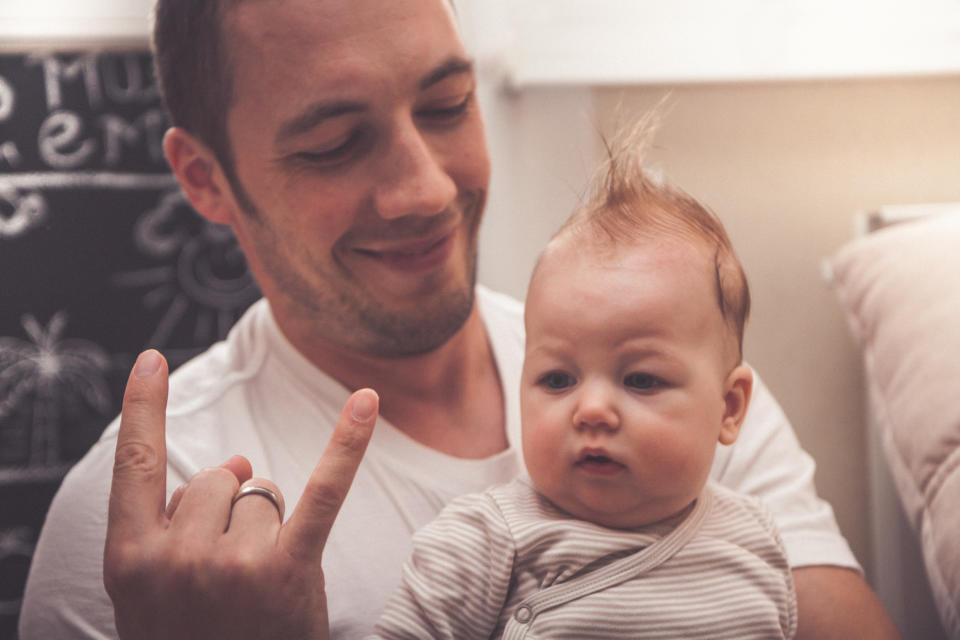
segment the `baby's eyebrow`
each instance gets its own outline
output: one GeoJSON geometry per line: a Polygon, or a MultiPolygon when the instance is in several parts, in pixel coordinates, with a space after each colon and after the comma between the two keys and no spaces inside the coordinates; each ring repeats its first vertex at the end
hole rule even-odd
{"type": "Polygon", "coordinates": [[[528,342],[526,352],[526,356],[536,355],[553,356],[567,352],[567,345],[561,341],[551,340],[550,341],[528,342]]]}

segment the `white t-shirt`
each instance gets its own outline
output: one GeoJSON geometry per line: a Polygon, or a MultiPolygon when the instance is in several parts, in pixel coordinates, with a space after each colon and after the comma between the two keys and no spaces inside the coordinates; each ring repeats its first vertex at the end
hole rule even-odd
{"type": "MultiPolygon", "coordinates": [[[[171,377],[167,414],[168,494],[202,468],[219,465],[236,452],[251,460],[255,476],[269,477],[281,488],[291,512],[331,433],[332,427],[351,392],[307,361],[281,334],[264,299],[243,315],[226,340],[181,367],[171,377]]],[[[323,556],[332,637],[355,638],[368,634],[397,583],[414,531],[432,519],[451,498],[512,479],[522,472],[518,391],[523,352],[522,304],[479,286],[477,299],[497,363],[505,396],[508,449],[487,459],[473,460],[454,458],[418,444],[381,418],[330,536],[323,556]]],[[[21,640],[46,640],[52,638],[116,638],[112,609],[102,584],[102,554],[118,419],[65,478],[52,504],[33,559],[20,620],[21,640]]],[[[758,380],[744,426],[735,445],[718,449],[712,476],[733,489],[763,497],[774,514],[792,566],[826,564],[859,568],[837,527],[830,506],[817,498],[813,484],[814,462],[800,448],[788,422],[768,390],[758,380]]]]}

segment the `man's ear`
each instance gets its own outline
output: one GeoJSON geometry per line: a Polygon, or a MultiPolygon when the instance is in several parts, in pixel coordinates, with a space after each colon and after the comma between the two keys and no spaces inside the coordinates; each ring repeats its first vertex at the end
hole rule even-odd
{"type": "Polygon", "coordinates": [[[169,165],[189,201],[196,211],[213,223],[228,225],[232,223],[235,206],[232,199],[232,195],[217,157],[208,146],[183,128],[173,127],[166,132],[163,141],[163,150],[169,165]]]}
{"type": "Polygon", "coordinates": [[[725,445],[732,444],[736,439],[745,416],[752,392],[753,384],[753,372],[746,364],[740,364],[729,373],[724,384],[724,410],[719,437],[719,442],[725,445]]]}

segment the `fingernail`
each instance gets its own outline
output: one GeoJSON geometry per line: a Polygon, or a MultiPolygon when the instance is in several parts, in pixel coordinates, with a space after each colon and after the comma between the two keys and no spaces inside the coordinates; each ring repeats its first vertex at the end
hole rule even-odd
{"type": "Polygon", "coordinates": [[[146,377],[154,374],[161,368],[161,356],[157,351],[151,349],[140,354],[136,362],[134,369],[134,374],[139,377],[146,377]]]}
{"type": "Polygon", "coordinates": [[[355,396],[351,409],[351,414],[353,418],[359,422],[365,422],[370,420],[376,412],[378,397],[376,393],[371,389],[367,389],[355,396]]]}

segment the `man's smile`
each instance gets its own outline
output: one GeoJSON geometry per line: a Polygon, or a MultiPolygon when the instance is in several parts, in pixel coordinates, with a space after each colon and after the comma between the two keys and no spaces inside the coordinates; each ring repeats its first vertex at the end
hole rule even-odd
{"type": "Polygon", "coordinates": [[[406,271],[420,271],[432,269],[446,261],[452,250],[455,243],[456,228],[439,236],[434,235],[428,238],[411,240],[405,242],[376,245],[369,247],[355,248],[354,252],[364,257],[375,260],[391,268],[406,271]]]}

